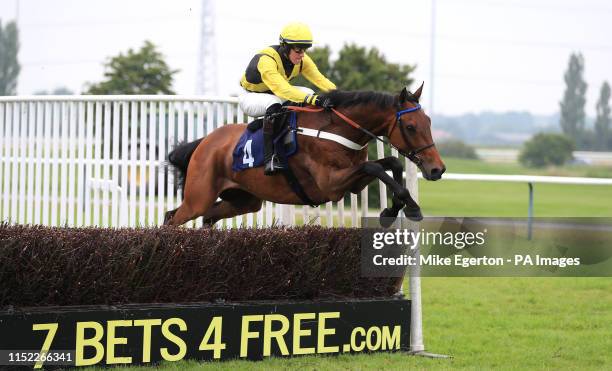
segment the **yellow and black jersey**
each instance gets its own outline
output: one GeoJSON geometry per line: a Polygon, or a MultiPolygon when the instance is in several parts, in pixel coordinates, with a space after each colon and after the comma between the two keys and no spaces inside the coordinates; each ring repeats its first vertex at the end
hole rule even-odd
{"type": "Polygon", "coordinates": [[[303,102],[307,94],[292,86],[289,81],[301,74],[323,92],[335,89],[337,87],[324,76],[320,72],[311,58],[306,53],[300,64],[295,65],[285,56],[279,52],[280,45],[273,45],[262,50],[252,58],[241,80],[241,86],[248,91],[255,92],[269,92],[281,98],[294,102],[303,102]]]}

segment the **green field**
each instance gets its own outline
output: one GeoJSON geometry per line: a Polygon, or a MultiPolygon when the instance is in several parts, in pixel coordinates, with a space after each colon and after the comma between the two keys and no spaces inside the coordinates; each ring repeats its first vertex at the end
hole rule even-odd
{"type": "MultiPolygon", "coordinates": [[[[419,195],[420,205],[425,215],[448,216],[495,216],[526,217],[528,213],[528,185],[521,183],[486,182],[471,182],[448,180],[435,183],[423,181],[419,182],[419,195]]],[[[612,216],[612,186],[597,186],[542,184],[534,184],[534,217],[549,217],[558,216],[563,217],[612,216]]]]}
{"type": "MultiPolygon", "coordinates": [[[[419,180],[419,198],[421,207],[425,215],[446,216],[497,216],[526,217],[528,208],[528,184],[522,183],[443,180],[435,182],[419,180]]],[[[541,184],[534,184],[534,217],[561,217],[612,216],[612,186],[541,184]]],[[[514,164],[493,164],[479,161],[452,159],[445,159],[448,171],[454,173],[551,175],[558,176],[587,176],[591,173],[596,173],[598,177],[612,177],[612,168],[600,167],[596,168],[581,166],[549,169],[537,171],[514,164]]]]}
{"type": "MultiPolygon", "coordinates": [[[[162,364],[161,370],[242,370],[295,369],[318,370],[405,369],[467,369],[471,370],[508,369],[595,370],[612,369],[612,278],[422,278],[425,345],[429,351],[452,355],[453,359],[426,359],[403,354],[345,355],[334,357],[304,357],[289,359],[270,359],[259,362],[236,361],[220,363],[181,362],[176,364],[162,364]]],[[[527,216],[527,184],[517,183],[443,181],[437,182],[420,181],[420,202],[425,215],[482,216],[527,216]]],[[[535,185],[535,216],[612,216],[612,186],[535,185]]],[[[612,168],[568,167],[537,172],[514,165],[489,164],[481,162],[445,159],[450,173],[522,174],[612,177],[612,168]]]]}

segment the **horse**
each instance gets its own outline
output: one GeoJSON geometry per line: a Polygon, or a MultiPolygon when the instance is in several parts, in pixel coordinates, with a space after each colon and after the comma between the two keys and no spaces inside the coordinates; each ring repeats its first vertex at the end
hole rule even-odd
{"type": "MultiPolygon", "coordinates": [[[[439,180],[446,169],[431,137],[431,121],[418,102],[423,89],[423,83],[413,94],[405,88],[397,95],[378,92],[336,90],[320,95],[331,103],[331,108],[296,113],[298,127],[334,134],[358,145],[360,149],[348,148],[337,141],[302,135],[297,136],[299,151],[288,159],[288,164],[310,200],[316,205],[341,200],[347,192],[360,193],[373,179],[380,179],[392,191],[392,206],[383,210],[380,217],[395,219],[402,208],[406,216],[413,220],[422,220],[420,208],[403,185],[403,167],[401,161],[393,156],[367,162],[367,144],[373,138],[387,142],[417,165],[426,180],[439,180]],[[386,173],[391,170],[393,177],[386,173]]],[[[245,129],[247,124],[233,124],[220,127],[205,137],[192,142],[178,145],[168,156],[169,163],[180,171],[184,196],[181,206],[165,213],[164,225],[179,226],[202,215],[205,226],[211,226],[219,220],[261,210],[263,200],[284,204],[305,205],[304,199],[296,194],[285,177],[264,175],[262,166],[238,172],[232,171],[232,154],[235,146],[245,129]]]]}

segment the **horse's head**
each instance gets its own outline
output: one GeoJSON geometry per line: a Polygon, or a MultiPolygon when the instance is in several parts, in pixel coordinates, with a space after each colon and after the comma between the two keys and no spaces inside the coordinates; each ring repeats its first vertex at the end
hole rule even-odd
{"type": "Polygon", "coordinates": [[[430,180],[437,180],[441,178],[446,169],[434,144],[431,133],[431,121],[421,108],[419,101],[423,87],[423,83],[415,93],[410,93],[405,87],[396,97],[397,105],[396,117],[387,134],[390,141],[402,154],[414,162],[420,169],[425,179],[430,180]]]}

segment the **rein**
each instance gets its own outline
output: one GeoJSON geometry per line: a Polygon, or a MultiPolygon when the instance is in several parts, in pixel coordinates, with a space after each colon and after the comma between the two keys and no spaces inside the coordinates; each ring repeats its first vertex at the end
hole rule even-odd
{"type": "MultiPolygon", "coordinates": [[[[356,122],[334,108],[331,108],[331,111],[351,126],[363,132],[368,136],[385,144],[386,144],[395,149],[401,154],[409,159],[418,166],[422,166],[423,160],[417,155],[425,150],[434,146],[434,142],[407,153],[396,147],[394,145],[384,138],[380,138],[368,130],[364,128],[356,122]]],[[[396,120],[389,134],[393,131],[398,124],[402,125],[401,116],[407,113],[413,112],[421,109],[421,105],[417,103],[417,106],[403,110],[396,111],[396,120]]],[[[288,106],[287,109],[292,111],[301,112],[321,112],[325,109],[319,107],[315,108],[294,106],[288,106]]],[[[403,130],[401,135],[404,135],[403,130]]]]}

